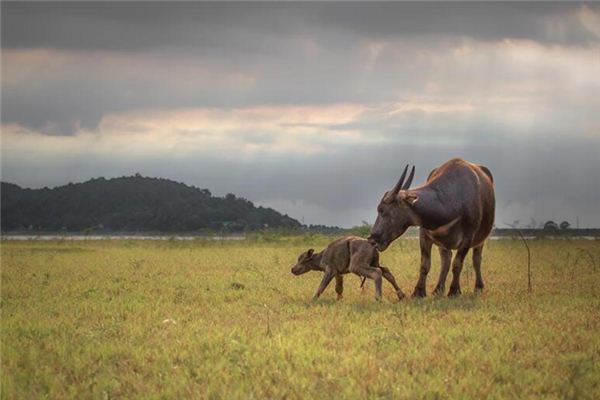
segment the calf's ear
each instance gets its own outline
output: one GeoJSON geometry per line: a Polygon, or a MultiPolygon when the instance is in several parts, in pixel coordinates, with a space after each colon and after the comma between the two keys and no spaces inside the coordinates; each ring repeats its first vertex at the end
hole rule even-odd
{"type": "Polygon", "coordinates": [[[314,252],[314,249],[310,248],[312,249],[309,249],[307,253],[308,257],[312,257],[314,252]]]}
{"type": "Polygon", "coordinates": [[[419,197],[416,193],[408,191],[400,191],[398,195],[398,199],[410,205],[414,205],[419,199],[419,197]]]}

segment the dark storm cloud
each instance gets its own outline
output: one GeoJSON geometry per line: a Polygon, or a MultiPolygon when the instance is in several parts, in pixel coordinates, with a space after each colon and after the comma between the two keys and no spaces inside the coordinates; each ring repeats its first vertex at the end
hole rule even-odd
{"type": "Polygon", "coordinates": [[[16,3],[5,2],[2,5],[2,45],[6,48],[21,48],[44,47],[61,49],[89,51],[100,50],[132,51],[152,49],[169,46],[191,46],[208,49],[214,46],[221,46],[225,35],[243,30],[264,30],[264,13],[269,11],[269,7],[260,4],[250,5],[230,3],[156,2],[23,2],[16,3]]]}
{"type": "Polygon", "coordinates": [[[480,40],[498,40],[507,38],[522,39],[529,39],[541,42],[556,43],[585,43],[598,40],[593,34],[577,27],[573,27],[562,35],[555,35],[548,31],[546,25],[549,19],[563,16],[577,9],[580,5],[572,3],[510,2],[427,2],[423,3],[409,2],[406,3],[355,3],[338,6],[326,7],[313,18],[318,21],[320,26],[341,26],[350,31],[369,37],[386,37],[420,35],[467,36],[480,40]]]}
{"type": "MultiPolygon", "coordinates": [[[[300,33],[316,30],[351,34],[367,38],[413,35],[469,36],[481,40],[495,40],[507,38],[531,39],[542,42],[565,43],[584,43],[598,39],[582,27],[570,26],[560,34],[554,34],[546,29],[546,23],[575,11],[582,4],[557,2],[497,3],[459,3],[441,2],[409,3],[345,2],[325,3],[273,3],[227,2],[223,3],[111,2],[54,2],[50,3],[18,2],[2,2],[2,45],[6,48],[48,47],[73,50],[143,50],[169,46],[189,46],[205,50],[239,45],[240,50],[251,44],[256,34],[272,35],[300,33]]],[[[598,8],[594,3],[587,7],[598,8]]]]}

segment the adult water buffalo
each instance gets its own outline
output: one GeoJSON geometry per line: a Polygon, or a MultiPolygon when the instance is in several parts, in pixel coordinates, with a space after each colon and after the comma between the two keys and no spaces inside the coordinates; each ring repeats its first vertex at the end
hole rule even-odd
{"type": "Polygon", "coordinates": [[[385,193],[377,208],[378,215],[368,240],[382,252],[410,226],[420,226],[420,239],[421,259],[420,276],[412,297],[424,297],[426,293],[426,281],[431,263],[431,249],[434,242],[439,248],[441,263],[441,271],[434,294],[443,294],[446,279],[451,263],[452,250],[457,250],[452,265],[453,277],[448,296],[460,295],[460,275],[464,259],[471,247],[473,251],[473,265],[476,275],[475,290],[482,290],[484,286],[481,274],[481,265],[483,245],[493,226],[495,209],[495,199],[492,174],[486,167],[455,158],[432,171],[424,185],[413,189],[409,189],[414,176],[414,165],[406,182],[407,165],[401,177],[393,189],[385,193]]]}

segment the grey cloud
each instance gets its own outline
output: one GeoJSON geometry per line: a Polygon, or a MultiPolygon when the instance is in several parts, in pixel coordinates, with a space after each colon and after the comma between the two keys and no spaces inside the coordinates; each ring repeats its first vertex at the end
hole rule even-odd
{"type": "MultiPolygon", "coordinates": [[[[568,43],[584,43],[599,39],[582,27],[572,26],[562,35],[549,34],[545,25],[548,18],[560,17],[576,10],[582,3],[538,2],[517,3],[427,2],[423,3],[393,2],[278,3],[232,2],[210,3],[172,2],[39,2],[2,2],[2,47],[50,47],[74,50],[143,50],[166,46],[189,46],[208,49],[222,47],[260,49],[260,44],[251,45],[258,35],[300,34],[316,30],[330,33],[324,40],[334,39],[339,29],[343,35],[352,34],[360,37],[371,38],[410,35],[449,35],[468,36],[481,40],[493,40],[507,38],[525,38],[543,42],[568,43]]],[[[587,7],[598,8],[593,2],[587,7]]]]}
{"type": "Polygon", "coordinates": [[[323,26],[334,25],[343,27],[350,31],[368,37],[392,37],[402,35],[418,35],[467,36],[482,40],[495,40],[508,38],[527,39],[550,43],[585,43],[599,40],[594,34],[579,26],[569,26],[568,31],[561,35],[555,35],[548,32],[546,24],[554,18],[563,17],[577,9],[581,4],[573,3],[525,2],[521,3],[513,2],[406,2],[398,3],[388,2],[386,3],[354,3],[336,7],[328,7],[313,16],[323,26]]]}
{"type": "MultiPolygon", "coordinates": [[[[406,63],[398,59],[399,54],[381,54],[379,61],[366,70],[365,48],[360,47],[340,48],[336,54],[320,49],[314,57],[305,54],[298,43],[289,48],[284,41],[271,51],[276,55],[251,58],[230,55],[228,62],[191,55],[167,57],[154,54],[124,55],[116,63],[111,55],[78,55],[59,69],[40,68],[40,74],[32,73],[26,81],[11,82],[7,67],[11,62],[11,55],[3,57],[2,119],[5,124],[13,122],[50,134],[76,134],[80,127],[94,129],[105,114],[140,109],[167,109],[192,107],[231,108],[264,105],[355,103],[361,104],[409,101],[422,95],[429,83],[443,84],[439,96],[458,101],[507,93],[513,96],[531,97],[507,86],[538,83],[544,90],[534,95],[543,96],[564,117],[579,118],[582,112],[592,115],[598,104],[597,87],[573,88],[563,78],[564,69],[513,68],[509,59],[496,60],[492,70],[473,61],[466,65],[456,64],[452,57],[443,65],[435,65],[430,59],[445,57],[449,50],[443,45],[428,42],[428,57],[418,59],[422,46],[411,42],[402,46],[401,56],[407,57],[406,63]],[[251,81],[246,89],[234,82],[239,74],[251,81]]],[[[365,129],[381,122],[376,118],[330,129],[365,129]]],[[[388,131],[393,131],[393,125],[387,125],[388,131]]],[[[398,124],[405,126],[405,121],[399,120],[398,124]]]]}
{"type": "MultiPolygon", "coordinates": [[[[410,59],[419,48],[434,53],[459,37],[469,36],[479,40],[493,40],[507,37],[528,38],[543,42],[588,43],[595,37],[569,19],[569,15],[581,7],[580,3],[315,3],[270,3],[62,2],[2,2],[3,84],[2,119],[4,123],[15,123],[53,135],[74,134],[81,128],[94,129],[105,114],[135,109],[197,107],[240,107],[259,104],[323,104],[339,102],[381,102],[398,100],[399,93],[417,93],[428,80],[429,62],[410,59]],[[11,62],[9,50],[49,48],[82,53],[58,71],[45,67],[17,84],[11,84],[6,67],[11,62]],[[383,55],[371,72],[366,66],[368,57],[363,46],[366,40],[402,38],[410,42],[404,54],[383,55]],[[227,75],[242,72],[255,80],[247,91],[229,83],[227,75]],[[549,37],[544,27],[550,17],[565,22],[561,27],[562,37],[549,37]],[[207,77],[199,77],[195,70],[205,71],[207,77]],[[116,64],[109,61],[116,57],[125,59],[116,64]],[[311,55],[311,42],[317,45],[311,55]]],[[[468,67],[445,78],[449,90],[459,94],[481,86],[468,67]]],[[[494,78],[501,78],[512,71],[494,70],[494,78]]],[[[585,5],[599,10],[596,4],[585,5]]],[[[518,75],[507,78],[524,79],[518,75]]]]}

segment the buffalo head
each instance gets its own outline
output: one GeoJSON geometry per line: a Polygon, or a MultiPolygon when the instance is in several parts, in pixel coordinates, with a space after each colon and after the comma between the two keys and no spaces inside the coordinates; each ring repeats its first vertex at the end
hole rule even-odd
{"type": "Polygon", "coordinates": [[[393,241],[404,233],[408,227],[417,223],[418,217],[411,207],[418,198],[415,194],[406,191],[410,186],[414,177],[415,167],[413,166],[406,182],[405,180],[408,169],[408,164],[401,177],[392,190],[385,193],[377,208],[378,215],[368,238],[369,242],[373,245],[380,251],[384,251],[389,245],[393,241]]]}

